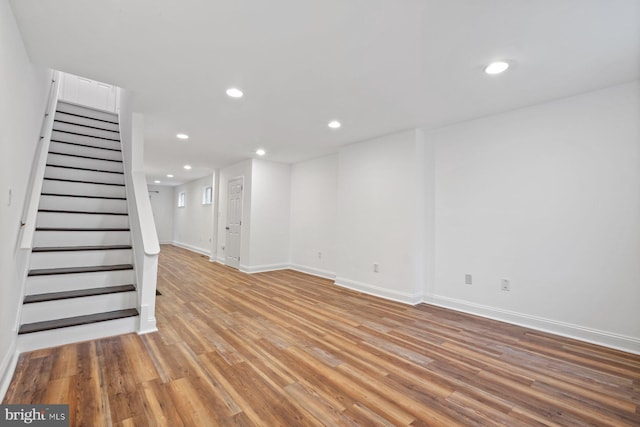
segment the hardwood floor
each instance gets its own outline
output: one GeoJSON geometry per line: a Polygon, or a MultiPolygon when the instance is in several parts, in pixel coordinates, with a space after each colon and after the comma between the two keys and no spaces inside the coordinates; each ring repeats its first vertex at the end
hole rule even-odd
{"type": "Polygon", "coordinates": [[[160,258],[157,307],[159,332],[142,336],[133,334],[22,354],[4,403],[69,403],[73,426],[192,426],[237,425],[292,426],[487,425],[640,426],[640,357],[519,327],[425,305],[412,307],[342,289],[326,280],[291,271],[246,275],[208,261],[205,257],[171,246],[163,246],[160,258]]]}

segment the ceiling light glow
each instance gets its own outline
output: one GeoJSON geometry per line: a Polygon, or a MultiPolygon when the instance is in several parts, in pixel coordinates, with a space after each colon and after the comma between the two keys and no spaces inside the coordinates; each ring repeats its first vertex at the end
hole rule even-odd
{"type": "Polygon", "coordinates": [[[263,149],[257,149],[256,152],[256,154],[260,156],[264,156],[266,153],[267,152],[263,149]]]}
{"type": "Polygon", "coordinates": [[[178,133],[176,136],[178,139],[185,140],[189,138],[190,137],[186,134],[182,133],[178,133]]]}
{"type": "Polygon", "coordinates": [[[328,127],[329,127],[333,129],[337,129],[341,127],[341,123],[338,121],[336,120],[334,120],[328,123],[328,127]]]}
{"type": "Polygon", "coordinates": [[[187,170],[193,169],[192,168],[192,166],[187,164],[188,165],[184,165],[184,169],[187,170]]]}
{"type": "Polygon", "coordinates": [[[243,96],[243,92],[240,89],[236,88],[230,88],[226,90],[226,94],[230,97],[235,98],[240,98],[243,96]]]}
{"type": "Polygon", "coordinates": [[[161,183],[161,181],[159,180],[155,180],[154,183],[157,184],[161,183]]]}
{"type": "Polygon", "coordinates": [[[501,61],[497,61],[490,64],[484,69],[485,73],[492,75],[503,73],[505,71],[509,68],[509,64],[507,62],[501,61]]]}
{"type": "Polygon", "coordinates": [[[166,176],[169,178],[173,178],[175,176],[172,174],[167,174],[166,176]]]}

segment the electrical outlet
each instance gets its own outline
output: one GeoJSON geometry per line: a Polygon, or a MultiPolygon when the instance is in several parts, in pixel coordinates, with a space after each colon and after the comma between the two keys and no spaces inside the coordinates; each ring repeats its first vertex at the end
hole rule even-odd
{"type": "Polygon", "coordinates": [[[506,291],[510,291],[510,280],[508,279],[501,279],[501,290],[506,291]]]}
{"type": "Polygon", "coordinates": [[[472,275],[470,274],[465,274],[465,284],[470,285],[472,284],[472,275]]]}
{"type": "Polygon", "coordinates": [[[373,266],[373,272],[378,273],[379,271],[379,265],[376,263],[374,263],[373,266]]]}

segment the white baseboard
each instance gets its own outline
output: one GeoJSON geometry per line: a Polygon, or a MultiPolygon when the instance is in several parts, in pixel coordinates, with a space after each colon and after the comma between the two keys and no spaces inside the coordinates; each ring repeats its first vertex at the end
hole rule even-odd
{"type": "Polygon", "coordinates": [[[311,275],[317,276],[323,278],[334,280],[336,276],[335,273],[329,271],[307,266],[296,264],[291,264],[288,268],[296,271],[311,275]]]}
{"type": "Polygon", "coordinates": [[[149,305],[145,304],[137,307],[139,314],[139,324],[137,333],[140,335],[144,334],[158,331],[156,323],[156,319],[154,315],[150,310],[149,305]]]}
{"type": "Polygon", "coordinates": [[[437,295],[424,296],[425,303],[484,317],[553,334],[583,341],[616,349],[635,354],[640,354],[640,340],[636,338],[612,333],[563,322],[501,309],[437,295]]]}
{"type": "Polygon", "coordinates": [[[171,244],[178,247],[185,249],[210,257],[211,255],[211,251],[206,249],[197,247],[192,245],[180,242],[174,241],[172,241],[171,244]]]}
{"type": "Polygon", "coordinates": [[[219,263],[223,265],[226,265],[225,261],[225,257],[223,256],[217,256],[215,260],[211,259],[211,261],[219,263]]]}
{"type": "Polygon", "coordinates": [[[16,350],[16,339],[14,338],[11,342],[0,363],[0,402],[3,401],[12,379],[17,365],[19,354],[16,350]]]}
{"type": "Polygon", "coordinates": [[[373,285],[344,278],[336,277],[335,282],[336,285],[368,294],[378,297],[394,301],[412,305],[415,305],[422,302],[422,294],[410,294],[403,292],[395,291],[373,285]]]}
{"type": "Polygon", "coordinates": [[[252,266],[240,265],[240,271],[248,274],[252,274],[280,270],[289,269],[290,265],[287,263],[282,264],[276,264],[264,265],[252,266]]]}

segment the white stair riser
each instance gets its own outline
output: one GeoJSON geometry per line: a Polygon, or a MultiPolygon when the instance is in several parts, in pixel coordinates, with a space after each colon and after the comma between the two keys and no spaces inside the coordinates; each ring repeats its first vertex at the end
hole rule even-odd
{"type": "Polygon", "coordinates": [[[116,160],[122,160],[122,152],[102,149],[100,148],[88,147],[58,142],[51,142],[50,147],[50,151],[60,153],[107,159],[116,160]]]}
{"type": "Polygon", "coordinates": [[[119,131],[119,127],[117,123],[108,122],[103,120],[99,120],[66,113],[59,111],[55,113],[54,120],[57,121],[63,121],[68,123],[72,123],[82,125],[89,126],[102,129],[115,131],[119,131]]]}
{"type": "Polygon", "coordinates": [[[51,165],[75,167],[96,170],[103,170],[117,172],[123,172],[123,168],[122,163],[102,160],[88,159],[50,153],[48,155],[47,164],[51,165]]]}
{"type": "Polygon", "coordinates": [[[128,231],[107,231],[103,232],[91,231],[75,231],[71,232],[57,231],[36,231],[34,237],[33,247],[72,246],[89,246],[112,245],[131,245],[130,234],[128,231]]]}
{"type": "Polygon", "coordinates": [[[40,276],[31,276],[27,277],[26,286],[26,295],[33,295],[96,288],[133,284],[136,283],[133,270],[120,270],[116,271],[67,274],[40,276]]]}
{"type": "Polygon", "coordinates": [[[75,267],[128,264],[133,264],[132,251],[129,249],[112,249],[109,250],[73,251],[47,252],[33,252],[31,258],[30,269],[43,269],[52,268],[75,267]]]}
{"type": "Polygon", "coordinates": [[[107,140],[99,138],[80,135],[59,131],[52,131],[51,140],[56,141],[76,143],[96,147],[119,149],[121,149],[121,145],[119,141],[107,140]]]}
{"type": "Polygon", "coordinates": [[[75,195],[82,195],[102,197],[113,197],[126,198],[126,192],[125,187],[105,185],[98,185],[86,183],[82,183],[46,180],[43,182],[42,193],[64,194],[75,195]]]}
{"type": "Polygon", "coordinates": [[[128,216],[115,215],[83,214],[58,213],[50,212],[39,212],[37,216],[37,221],[36,223],[38,228],[129,228],[129,223],[128,216]]]}
{"type": "Polygon", "coordinates": [[[138,331],[139,325],[139,316],[125,318],[71,327],[20,335],[18,336],[17,349],[18,352],[26,352],[78,342],[94,340],[111,336],[125,334],[138,331]]]}
{"type": "Polygon", "coordinates": [[[104,112],[67,103],[63,101],[58,101],[57,105],[56,110],[62,112],[66,112],[94,118],[102,120],[106,120],[116,122],[118,121],[118,116],[113,113],[104,112]]]}
{"type": "Polygon", "coordinates": [[[82,181],[114,184],[124,184],[124,175],[117,173],[89,171],[62,168],[47,166],[45,170],[45,178],[70,180],[77,181],[82,181]]]}
{"type": "Polygon", "coordinates": [[[80,316],[126,309],[135,308],[137,301],[137,291],[126,292],[69,299],[27,304],[23,305],[21,324],[40,322],[64,318],[80,316]]]}
{"type": "Polygon", "coordinates": [[[77,211],[100,212],[127,213],[127,205],[126,200],[103,199],[65,196],[51,196],[43,195],[40,199],[39,210],[64,210],[77,211]]]}
{"type": "Polygon", "coordinates": [[[111,140],[119,140],[119,133],[110,131],[103,130],[77,125],[58,122],[54,122],[53,127],[54,130],[96,137],[103,138],[111,140]]]}

